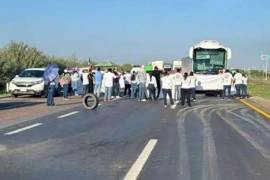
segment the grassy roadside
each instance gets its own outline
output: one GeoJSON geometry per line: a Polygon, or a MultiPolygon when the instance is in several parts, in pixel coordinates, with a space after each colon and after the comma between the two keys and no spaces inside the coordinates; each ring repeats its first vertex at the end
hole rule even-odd
{"type": "Polygon", "coordinates": [[[11,96],[10,95],[10,94],[4,91],[1,91],[0,89],[0,98],[5,97],[11,96]]]}
{"type": "Polygon", "coordinates": [[[248,91],[251,96],[256,96],[264,98],[270,100],[270,79],[266,80],[265,81],[263,77],[251,77],[249,78],[248,87],[248,91]]]}

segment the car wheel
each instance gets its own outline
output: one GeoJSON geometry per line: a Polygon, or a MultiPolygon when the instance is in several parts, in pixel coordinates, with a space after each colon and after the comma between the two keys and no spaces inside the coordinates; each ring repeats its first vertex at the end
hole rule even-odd
{"type": "Polygon", "coordinates": [[[16,94],[12,94],[12,97],[17,98],[19,96],[16,94]]]}

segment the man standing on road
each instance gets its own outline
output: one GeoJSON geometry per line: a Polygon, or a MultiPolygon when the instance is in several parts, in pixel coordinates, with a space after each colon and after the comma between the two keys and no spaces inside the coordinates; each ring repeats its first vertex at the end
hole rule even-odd
{"type": "Polygon", "coordinates": [[[103,81],[105,89],[105,92],[104,101],[109,101],[111,100],[111,96],[113,84],[114,73],[113,75],[112,70],[110,67],[107,72],[104,74],[103,81]]]}
{"type": "Polygon", "coordinates": [[[163,76],[161,80],[162,84],[162,89],[164,101],[164,106],[166,109],[167,105],[167,95],[169,96],[171,107],[171,109],[175,109],[176,105],[174,105],[174,102],[172,98],[172,92],[171,90],[173,85],[172,80],[169,76],[169,73],[166,71],[165,70],[164,77],[163,76]]]}
{"type": "Polygon", "coordinates": [[[187,101],[187,103],[190,108],[191,106],[191,102],[190,98],[191,94],[191,81],[190,77],[189,77],[187,72],[185,72],[183,77],[181,89],[182,98],[181,99],[181,105],[184,106],[185,104],[186,99],[187,101]]]}
{"type": "Polygon", "coordinates": [[[95,80],[94,93],[97,97],[100,97],[101,86],[102,80],[102,75],[100,67],[98,67],[96,72],[95,73],[94,78],[95,76],[95,80]]]}
{"type": "Polygon", "coordinates": [[[131,95],[131,74],[128,72],[127,71],[124,75],[125,85],[124,96],[126,96],[130,97],[131,95]]]}
{"type": "Polygon", "coordinates": [[[87,69],[83,69],[82,76],[81,75],[83,87],[83,95],[81,96],[83,96],[88,93],[89,86],[88,71],[87,69]]]}
{"type": "Polygon", "coordinates": [[[153,70],[152,74],[155,78],[157,82],[157,96],[156,94],[155,99],[158,99],[160,95],[161,85],[160,81],[161,83],[160,76],[161,72],[159,71],[157,66],[155,66],[154,68],[154,72],[153,70]]]}
{"type": "Polygon", "coordinates": [[[242,80],[243,78],[241,73],[240,72],[238,68],[236,71],[236,74],[234,76],[234,81],[236,92],[236,96],[237,98],[241,98],[242,94],[241,96],[242,92],[241,94],[242,80]]]}
{"type": "Polygon", "coordinates": [[[241,90],[242,88],[242,98],[248,98],[247,88],[247,84],[248,78],[246,74],[243,74],[242,82],[243,82],[242,86],[241,90]]]}
{"type": "Polygon", "coordinates": [[[224,82],[223,95],[223,99],[224,99],[226,95],[226,91],[228,90],[228,96],[226,97],[230,98],[231,96],[231,87],[233,80],[233,78],[230,72],[228,71],[230,70],[226,70],[224,74],[224,79],[222,80],[224,80],[223,84],[224,82]]]}
{"type": "Polygon", "coordinates": [[[56,85],[57,84],[59,80],[59,76],[58,76],[52,81],[48,82],[48,87],[47,102],[47,106],[55,106],[54,98],[54,94],[56,85]]]}
{"type": "Polygon", "coordinates": [[[146,101],[145,96],[146,87],[147,75],[144,71],[142,67],[138,73],[136,78],[138,83],[139,88],[138,97],[139,101],[146,101]]]}
{"type": "Polygon", "coordinates": [[[181,68],[178,68],[176,71],[176,72],[173,77],[173,82],[175,89],[175,97],[174,95],[176,102],[176,103],[180,102],[181,98],[181,84],[183,77],[182,73],[181,72],[181,68]]]}

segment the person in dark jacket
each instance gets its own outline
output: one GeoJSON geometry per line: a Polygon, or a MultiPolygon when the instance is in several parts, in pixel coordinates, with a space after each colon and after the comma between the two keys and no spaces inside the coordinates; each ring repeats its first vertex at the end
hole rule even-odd
{"type": "Polygon", "coordinates": [[[154,72],[153,70],[152,74],[155,78],[157,83],[157,96],[156,94],[155,99],[158,99],[160,94],[161,89],[160,76],[161,72],[159,71],[157,66],[154,67],[154,72]]]}
{"type": "Polygon", "coordinates": [[[93,69],[89,68],[88,81],[89,79],[88,93],[94,93],[94,76],[92,72],[92,70],[93,69]]]}

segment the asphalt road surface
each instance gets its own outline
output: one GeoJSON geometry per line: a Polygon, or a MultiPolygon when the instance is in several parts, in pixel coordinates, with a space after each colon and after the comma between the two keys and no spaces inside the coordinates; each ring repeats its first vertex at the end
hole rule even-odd
{"type": "Polygon", "coordinates": [[[221,100],[214,97],[201,97],[191,108],[185,107],[178,107],[174,110],[164,108],[161,102],[140,102],[124,99],[100,105],[98,109],[93,111],[84,110],[81,106],[62,112],[51,114],[45,117],[25,122],[9,127],[0,130],[0,179],[7,180],[93,180],[136,179],[149,180],[270,180],[270,126],[267,121],[235,100],[221,100]]]}

